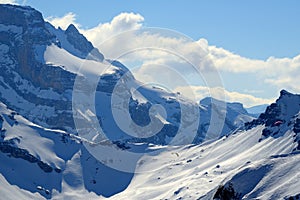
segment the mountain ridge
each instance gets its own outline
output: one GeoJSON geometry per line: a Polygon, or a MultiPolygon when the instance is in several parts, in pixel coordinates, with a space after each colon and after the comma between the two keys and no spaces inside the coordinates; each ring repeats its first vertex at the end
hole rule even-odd
{"type": "Polygon", "coordinates": [[[167,92],[158,88],[143,86],[121,62],[105,58],[72,24],[65,30],[57,29],[43,19],[42,14],[33,8],[0,4],[0,103],[0,183],[4,188],[0,193],[6,199],[97,199],[101,198],[122,199],[184,199],[224,199],[229,192],[232,198],[258,198],[263,199],[286,198],[296,198],[299,192],[300,183],[298,179],[300,140],[300,95],[290,93],[282,89],[278,99],[265,110],[258,118],[253,120],[241,103],[228,103],[207,97],[199,103],[190,101],[179,94],[167,92]],[[139,154],[129,162],[120,162],[119,167],[128,164],[131,171],[122,171],[115,167],[120,160],[114,158],[100,159],[93,150],[100,146],[111,147],[111,151],[116,149],[120,153],[139,154]],[[90,126],[93,119],[102,128],[106,138],[99,136],[97,128],[90,126]],[[79,90],[79,104],[83,106],[75,107],[74,90],[79,90]],[[114,110],[128,111],[127,115],[114,115],[114,110]],[[125,123],[126,119],[131,119],[129,124],[118,124],[118,119],[125,123]],[[95,104],[91,103],[89,97],[94,97],[95,104]],[[99,78],[99,83],[93,83],[95,77],[99,78]],[[211,119],[214,114],[221,119],[211,119]],[[147,131],[146,137],[140,137],[147,131]]]}

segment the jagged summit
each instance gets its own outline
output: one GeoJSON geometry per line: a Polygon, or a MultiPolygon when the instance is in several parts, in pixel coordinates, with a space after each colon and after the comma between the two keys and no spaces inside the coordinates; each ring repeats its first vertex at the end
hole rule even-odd
{"type": "Polygon", "coordinates": [[[0,4],[0,19],[1,29],[7,30],[10,34],[9,35],[4,31],[1,32],[1,36],[0,42],[5,44],[10,40],[14,40],[17,46],[32,44],[36,44],[40,45],[45,44],[50,44],[52,39],[54,38],[45,27],[45,23],[42,14],[36,10],[28,6],[25,7],[21,6],[5,4],[0,4]]]}
{"type": "Polygon", "coordinates": [[[282,89],[280,92],[280,97],[279,98],[282,96],[288,95],[289,96],[294,95],[286,90],[282,89]]]}
{"type": "Polygon", "coordinates": [[[87,40],[85,36],[79,32],[77,28],[72,24],[71,23],[65,31],[66,38],[69,43],[76,49],[83,53],[86,57],[93,58],[96,60],[101,61],[103,61],[104,57],[92,44],[91,42],[87,40]]]}
{"type": "Polygon", "coordinates": [[[256,126],[260,125],[264,125],[265,127],[262,132],[262,139],[266,138],[270,136],[275,137],[279,137],[285,134],[289,130],[293,130],[297,134],[294,142],[299,143],[297,149],[300,150],[300,135],[298,136],[299,125],[300,119],[300,94],[293,94],[285,90],[281,90],[279,98],[273,103],[267,107],[265,112],[261,114],[258,118],[250,122],[247,122],[245,125],[246,131],[256,126]]]}
{"type": "Polygon", "coordinates": [[[114,199],[202,199],[224,198],[221,193],[232,192],[232,197],[251,199],[286,199],[299,196],[300,181],[296,175],[300,166],[300,127],[299,96],[283,90],[277,101],[271,105],[254,122],[240,103],[228,103],[206,98],[199,104],[186,99],[179,94],[170,93],[157,87],[146,86],[137,80],[123,64],[117,61],[106,59],[80,32],[74,25],[70,25],[67,30],[57,29],[43,19],[41,14],[33,8],[0,4],[0,167],[0,199],[97,199],[107,197],[114,199]],[[119,126],[116,121],[125,122],[131,118],[128,128],[135,122],[139,127],[133,126],[143,133],[152,120],[163,127],[148,138],[131,135],[119,126]],[[79,99],[89,99],[73,110],[75,77],[79,79],[79,99]],[[108,140],[103,141],[90,120],[99,124],[108,140]],[[88,84],[89,77],[87,71],[100,79],[95,88],[88,84]],[[152,106],[157,104],[163,107],[165,112],[151,112],[152,106]],[[112,115],[113,109],[129,112],[130,117],[120,114],[112,115]],[[237,131],[239,127],[250,120],[247,131],[237,131]],[[116,150],[123,154],[115,159],[109,150],[116,150]],[[120,171],[120,167],[129,164],[132,171],[120,171]],[[113,66],[101,74],[93,69],[107,69],[108,64],[113,66]],[[113,147],[104,151],[92,148],[103,147],[113,147]],[[114,91],[117,82],[122,85],[114,91]],[[170,143],[176,138],[180,143],[170,143]],[[131,159],[133,154],[137,154],[138,158],[131,159]],[[79,122],[79,128],[75,126],[74,121],[79,122]],[[95,96],[89,96],[95,89],[95,96]],[[196,123],[199,114],[200,123],[196,123]],[[80,88],[87,89],[80,93],[80,88]]]}
{"type": "Polygon", "coordinates": [[[1,20],[4,24],[13,24],[19,26],[24,26],[29,23],[33,23],[40,22],[44,21],[41,13],[33,8],[29,6],[23,6],[7,4],[0,4],[0,12],[2,17],[1,20]],[[13,16],[11,15],[14,14],[13,16]]]}
{"type": "MultiPolygon", "coordinates": [[[[6,10],[0,13],[0,37],[2,57],[8,60],[2,60],[0,67],[3,72],[0,76],[4,83],[0,85],[1,101],[33,122],[48,128],[57,128],[76,133],[73,117],[72,106],[72,93],[76,76],[85,76],[79,70],[91,72],[95,68],[106,69],[105,63],[111,63],[111,69],[101,75],[97,90],[95,114],[110,138],[114,140],[132,139],[118,127],[111,112],[111,96],[118,81],[123,77],[124,87],[124,94],[132,95],[132,87],[140,87],[139,99],[130,98],[129,111],[134,122],[145,125],[149,123],[148,118],[144,115],[149,113],[150,105],[158,103],[166,108],[168,117],[164,120],[157,116],[164,126],[157,135],[142,140],[134,138],[134,141],[149,142],[160,144],[166,144],[171,138],[175,136],[183,120],[190,125],[186,117],[181,117],[180,104],[184,104],[191,108],[198,110],[200,106],[183,98],[174,98],[174,94],[162,92],[149,87],[145,87],[139,82],[135,80],[133,76],[123,64],[114,60],[106,59],[103,63],[104,57],[82,33],[72,23],[66,30],[58,29],[43,19],[41,13],[29,7],[11,6],[0,5],[0,9],[6,10]],[[16,23],[14,19],[22,21],[16,23]]],[[[215,110],[215,106],[201,110],[201,123],[195,125],[196,136],[194,142],[198,143],[202,142],[209,127],[215,127],[214,123],[210,123],[212,110],[219,115],[228,111],[220,107],[215,110]]],[[[226,122],[222,130],[217,130],[217,136],[221,136],[239,127],[241,123],[251,120],[243,110],[227,115],[226,122]],[[246,115],[240,119],[240,112],[246,115]]],[[[186,112],[190,114],[194,112],[186,112]]]]}
{"type": "Polygon", "coordinates": [[[74,24],[70,24],[67,28],[66,31],[67,35],[69,33],[73,33],[80,34],[78,30],[77,29],[74,24]]]}
{"type": "Polygon", "coordinates": [[[299,113],[300,109],[300,95],[296,94],[293,94],[285,90],[281,90],[279,98],[277,99],[275,103],[273,103],[267,107],[265,112],[261,114],[258,118],[246,124],[247,129],[259,124],[264,124],[267,126],[274,126],[274,123],[278,121],[282,121],[282,123],[286,123],[290,121],[292,117],[299,113]]]}

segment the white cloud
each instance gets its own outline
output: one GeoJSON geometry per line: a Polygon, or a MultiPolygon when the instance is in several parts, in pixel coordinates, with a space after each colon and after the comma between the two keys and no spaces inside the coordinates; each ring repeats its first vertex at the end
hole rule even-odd
{"type": "Polygon", "coordinates": [[[296,56],[292,58],[277,58],[271,57],[265,60],[258,60],[245,58],[230,52],[221,48],[218,48],[212,45],[209,49],[209,55],[217,68],[222,71],[227,71],[235,73],[252,73],[257,74],[260,78],[265,84],[270,84],[274,86],[279,89],[284,88],[292,91],[293,92],[299,92],[300,88],[300,79],[295,77],[300,77],[300,55],[296,56]]]}
{"type": "Polygon", "coordinates": [[[267,99],[256,97],[252,95],[236,92],[232,92],[219,87],[213,88],[209,88],[205,86],[188,86],[188,88],[186,87],[180,87],[176,88],[176,91],[178,91],[184,95],[185,95],[185,91],[192,90],[197,100],[200,100],[206,97],[210,96],[218,99],[227,101],[228,102],[239,102],[243,103],[245,107],[249,107],[257,105],[265,104],[269,104],[275,101],[275,99],[273,98],[267,99]],[[225,96],[225,98],[221,98],[225,96]]]}
{"type": "MultiPolygon", "coordinates": [[[[215,74],[214,68],[221,72],[227,72],[237,74],[250,74],[257,76],[257,80],[253,80],[253,85],[259,82],[261,87],[257,87],[249,88],[249,85],[243,88],[243,81],[237,80],[240,85],[240,91],[245,91],[246,94],[226,91],[226,96],[229,101],[240,101],[249,106],[259,104],[271,102],[271,99],[265,99],[256,97],[252,95],[255,90],[260,90],[260,95],[265,92],[263,86],[271,87],[275,90],[279,90],[283,88],[296,92],[300,91],[300,80],[294,77],[300,77],[300,55],[293,58],[277,58],[271,57],[265,60],[253,59],[246,58],[219,47],[209,45],[206,39],[202,39],[195,41],[189,40],[179,33],[164,29],[150,29],[144,27],[144,18],[140,14],[134,13],[121,13],[109,22],[101,24],[93,28],[86,30],[79,30],[108,58],[118,59],[129,67],[140,66],[135,71],[135,76],[142,81],[147,82],[165,81],[171,89],[185,87],[186,84],[174,84],[173,74],[189,81],[196,81],[195,77],[189,79],[190,75],[194,75],[201,71],[200,75],[209,77],[211,84],[196,84],[198,85],[208,85],[212,87],[222,87],[221,83],[213,85],[213,80],[217,75],[211,77],[206,72],[213,71],[215,74]],[[166,68],[175,70],[167,75],[166,68]],[[187,61],[191,62],[196,66],[192,66],[187,61]]],[[[71,23],[79,27],[81,26],[76,23],[76,15],[72,13],[68,13],[60,18],[56,18],[52,17],[47,19],[53,24],[65,28],[71,23]]],[[[201,94],[201,86],[197,88],[193,88],[199,98],[201,94]]],[[[189,85],[196,85],[194,82],[189,85]]]]}
{"type": "Polygon", "coordinates": [[[0,4],[18,4],[16,0],[0,0],[0,4]]]}
{"type": "Polygon", "coordinates": [[[212,60],[213,60],[216,67],[221,70],[228,71],[236,73],[245,72],[249,73],[250,72],[256,72],[256,71],[264,69],[265,65],[266,65],[265,61],[259,60],[255,60],[242,57],[236,54],[230,52],[222,48],[218,48],[214,46],[210,46],[208,47],[209,51],[209,55],[212,60]]]}
{"type": "Polygon", "coordinates": [[[87,38],[92,41],[95,46],[97,46],[103,43],[103,42],[116,35],[130,30],[136,30],[141,28],[143,24],[144,19],[140,14],[136,14],[131,12],[132,13],[122,13],[114,17],[111,22],[100,24],[97,26],[93,28],[86,30],[82,30],[82,31],[87,38]]]}
{"type": "Polygon", "coordinates": [[[63,30],[67,29],[67,27],[71,24],[75,25],[78,29],[80,26],[77,22],[76,24],[76,15],[74,13],[70,12],[66,14],[62,17],[53,17],[53,16],[46,18],[46,21],[48,21],[57,28],[59,27],[63,29],[63,30]]]}

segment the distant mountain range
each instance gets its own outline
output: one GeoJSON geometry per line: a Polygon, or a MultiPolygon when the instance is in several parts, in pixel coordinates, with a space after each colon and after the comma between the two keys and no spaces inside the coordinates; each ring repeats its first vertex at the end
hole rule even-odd
{"type": "Polygon", "coordinates": [[[101,196],[119,199],[214,199],[225,199],[258,198],[268,199],[285,198],[296,198],[300,194],[297,168],[300,164],[298,154],[300,147],[300,96],[282,90],[279,98],[276,103],[245,109],[241,103],[229,103],[208,97],[198,103],[193,102],[177,93],[171,93],[157,87],[143,86],[121,62],[107,58],[71,24],[66,30],[58,29],[44,20],[41,13],[30,7],[0,4],[0,161],[0,180],[1,186],[0,195],[5,199],[97,199],[101,196]],[[107,158],[99,160],[92,148],[107,144],[121,152],[128,152],[148,155],[148,152],[158,152],[147,156],[135,157],[128,167],[130,171],[120,171],[115,167],[116,160],[107,158]],[[133,173],[139,171],[147,171],[147,173],[133,173]]]}

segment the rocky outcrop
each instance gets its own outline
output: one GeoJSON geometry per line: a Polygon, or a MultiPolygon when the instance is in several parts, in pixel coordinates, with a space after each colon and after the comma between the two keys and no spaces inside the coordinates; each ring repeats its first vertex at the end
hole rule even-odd
{"type": "Polygon", "coordinates": [[[94,59],[95,60],[102,61],[104,60],[104,56],[95,48],[94,47],[91,42],[88,41],[85,36],[80,33],[79,32],[73,24],[69,25],[65,32],[66,37],[69,43],[74,46],[74,48],[82,52],[85,57],[94,59]]]}
{"type": "MultiPolygon", "coordinates": [[[[55,66],[44,62],[44,52],[49,45],[55,45],[59,48],[63,49],[77,58],[94,60],[100,62],[111,63],[114,67],[113,71],[101,74],[97,88],[97,92],[103,94],[95,97],[96,105],[96,113],[98,120],[110,139],[111,134],[114,141],[128,138],[128,134],[119,129],[113,118],[111,111],[105,108],[111,108],[111,96],[117,83],[121,82],[123,88],[129,95],[134,86],[141,88],[141,94],[145,96],[146,104],[141,104],[131,100],[128,110],[133,121],[141,127],[147,126],[150,122],[149,110],[152,105],[159,104],[165,108],[167,117],[163,127],[156,135],[144,139],[136,138],[130,138],[134,141],[149,142],[160,144],[167,144],[167,140],[175,136],[182,124],[181,119],[186,120],[187,127],[194,122],[185,118],[181,112],[180,104],[185,104],[192,110],[201,110],[200,117],[201,121],[198,127],[193,128],[197,133],[194,143],[201,143],[204,139],[210,123],[210,112],[215,109],[217,113],[227,112],[215,106],[209,106],[205,109],[201,109],[196,103],[187,101],[182,97],[177,98],[175,94],[169,93],[163,90],[154,90],[148,87],[144,87],[138,82],[124,65],[118,61],[106,59],[72,24],[65,30],[57,29],[49,23],[44,21],[41,13],[30,7],[7,5],[0,5],[0,43],[1,47],[0,56],[5,59],[0,59],[0,101],[31,121],[45,127],[66,130],[72,133],[77,133],[74,122],[72,107],[72,95],[75,78],[87,83],[86,77],[73,71],[68,71],[66,66],[55,66]],[[113,131],[110,127],[116,127],[113,131]],[[107,102],[104,106],[102,102],[107,102]],[[114,137],[120,135],[123,137],[114,137]]],[[[237,119],[241,114],[247,116],[246,112],[242,111],[236,112],[233,107],[240,109],[241,105],[232,104],[223,129],[217,136],[221,136],[239,127],[242,118],[237,119]]]]}
{"type": "Polygon", "coordinates": [[[42,170],[47,173],[49,173],[53,172],[53,170],[58,173],[62,172],[61,171],[60,169],[51,167],[50,165],[42,161],[36,157],[32,155],[25,149],[23,149],[13,146],[13,142],[11,141],[3,141],[5,142],[0,142],[0,151],[3,153],[8,154],[6,155],[10,157],[19,158],[25,160],[32,163],[37,163],[37,164],[40,168],[42,170]]]}
{"type": "Polygon", "coordinates": [[[294,142],[298,144],[296,150],[300,150],[300,115],[299,117],[300,109],[300,95],[290,93],[285,90],[280,91],[280,97],[276,101],[276,102],[267,107],[266,111],[263,113],[256,119],[252,121],[245,124],[245,129],[248,130],[258,125],[264,125],[265,127],[262,132],[262,139],[269,137],[279,137],[286,133],[287,130],[291,130],[295,133],[294,138],[294,142]]]}
{"type": "Polygon", "coordinates": [[[215,194],[214,193],[213,199],[218,200],[237,200],[241,199],[238,193],[236,193],[232,184],[230,183],[226,186],[222,186],[224,185],[219,186],[215,194]]]}

